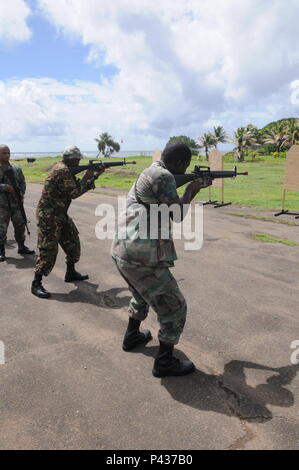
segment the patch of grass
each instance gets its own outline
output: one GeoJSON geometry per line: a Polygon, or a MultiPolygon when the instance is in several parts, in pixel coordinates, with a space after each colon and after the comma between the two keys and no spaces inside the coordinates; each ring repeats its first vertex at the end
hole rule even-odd
{"type": "MultiPolygon", "coordinates": [[[[224,186],[224,200],[235,204],[265,209],[277,210],[281,209],[282,204],[283,184],[285,169],[285,158],[275,158],[271,156],[259,156],[259,160],[241,162],[237,165],[240,172],[249,171],[249,176],[240,176],[234,179],[226,179],[224,186]]],[[[108,187],[129,190],[142,170],[152,164],[152,157],[127,157],[127,161],[134,160],[138,163],[127,167],[118,167],[109,169],[101,176],[97,182],[97,187],[108,187]]],[[[53,164],[59,160],[59,157],[51,158],[39,158],[33,163],[29,163],[25,160],[16,162],[22,166],[27,182],[42,183],[50,170],[53,164]]],[[[294,191],[287,191],[286,208],[292,211],[299,211],[299,193],[294,191]]],[[[235,164],[234,160],[230,157],[225,157],[224,169],[229,170],[233,168],[235,164]]],[[[202,200],[208,200],[209,196],[208,189],[204,189],[198,194],[197,199],[202,200]]],[[[201,163],[206,166],[206,161],[199,162],[197,157],[193,157],[191,164],[187,172],[192,171],[195,165],[201,163]]],[[[212,200],[220,199],[220,188],[212,188],[212,200]]],[[[83,159],[80,164],[87,164],[89,159],[83,159]]],[[[184,192],[184,186],[177,191],[181,194],[184,192]]],[[[115,158],[111,159],[102,159],[105,161],[115,161],[115,158]]]]}
{"type": "Polygon", "coordinates": [[[58,157],[49,157],[43,158],[38,159],[33,163],[27,163],[27,160],[21,160],[14,162],[22,168],[27,183],[38,183],[43,184],[45,179],[50,171],[54,164],[58,162],[61,159],[58,157]]]}
{"type": "Polygon", "coordinates": [[[281,220],[274,218],[263,216],[259,216],[237,212],[224,212],[224,214],[233,215],[233,216],[242,217],[248,219],[252,219],[259,220],[263,221],[270,222],[292,226],[298,226],[297,222],[281,220]]]}
{"type": "Polygon", "coordinates": [[[266,234],[260,233],[253,233],[252,236],[253,239],[263,242],[270,243],[278,243],[283,244],[289,246],[299,246],[299,244],[294,242],[287,239],[274,237],[266,234]]]}
{"type": "MultiPolygon", "coordinates": [[[[224,200],[235,204],[273,210],[281,209],[282,205],[283,187],[283,183],[285,171],[285,159],[275,159],[269,156],[265,156],[258,162],[245,161],[237,164],[238,172],[249,171],[249,176],[240,176],[234,179],[226,179],[224,185],[224,200]]],[[[286,201],[286,209],[294,211],[299,211],[299,193],[288,191],[286,201]]],[[[220,188],[212,188],[212,200],[220,199],[220,188]]],[[[225,170],[230,169],[234,166],[234,162],[225,162],[224,166],[225,170]]],[[[206,190],[201,191],[201,195],[208,194],[206,190]]]]}

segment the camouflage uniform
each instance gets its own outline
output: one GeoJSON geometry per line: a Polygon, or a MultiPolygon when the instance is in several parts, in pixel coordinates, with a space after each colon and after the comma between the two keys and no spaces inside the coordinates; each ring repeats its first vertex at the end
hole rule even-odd
{"type": "MultiPolygon", "coordinates": [[[[5,170],[9,167],[0,165],[0,245],[5,245],[7,237],[7,232],[10,220],[12,221],[14,227],[15,239],[18,243],[25,241],[25,224],[18,205],[17,200],[14,194],[7,191],[7,187],[11,184],[10,180],[4,174],[5,170]]],[[[13,169],[18,187],[22,196],[24,197],[26,189],[26,185],[23,173],[20,167],[12,163],[10,165],[13,169]]]]}
{"type": "Polygon", "coordinates": [[[168,239],[161,239],[161,225],[159,225],[159,235],[157,239],[151,239],[149,235],[143,239],[139,236],[139,229],[138,220],[142,212],[150,220],[149,208],[151,204],[181,205],[173,175],[168,171],[162,161],[157,161],[144,171],[130,191],[127,200],[126,213],[121,216],[116,237],[112,246],[112,257],[120,273],[127,283],[133,295],[129,307],[129,314],[132,318],[142,321],[147,317],[150,305],[157,314],[160,325],[158,337],[160,341],[172,344],[177,344],[185,324],[187,310],[186,301],[169,269],[174,266],[174,262],[177,258],[172,236],[168,239]],[[125,230],[128,236],[123,236],[125,230]]]}
{"type": "Polygon", "coordinates": [[[66,254],[66,259],[67,263],[77,263],[80,258],[80,246],[79,233],[72,219],[68,216],[67,212],[72,200],[77,198],[89,190],[94,188],[94,178],[85,176],[80,180],[75,178],[71,173],[68,167],[62,161],[55,165],[46,180],[42,195],[37,208],[38,241],[39,255],[36,265],[35,272],[43,276],[48,276],[52,270],[55,264],[58,251],[58,245],[60,245],[66,254]]]}

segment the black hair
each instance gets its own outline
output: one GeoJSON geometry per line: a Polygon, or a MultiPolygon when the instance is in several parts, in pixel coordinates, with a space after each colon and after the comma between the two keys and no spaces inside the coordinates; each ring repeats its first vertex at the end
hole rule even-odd
{"type": "Polygon", "coordinates": [[[190,148],[185,144],[183,142],[177,141],[167,144],[161,155],[161,160],[167,164],[171,164],[175,163],[179,160],[186,162],[190,160],[192,156],[190,148]]]}

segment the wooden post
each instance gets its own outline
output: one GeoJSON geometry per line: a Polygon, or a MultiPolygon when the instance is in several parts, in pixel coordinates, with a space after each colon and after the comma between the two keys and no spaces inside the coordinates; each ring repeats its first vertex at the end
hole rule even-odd
{"type": "Polygon", "coordinates": [[[285,206],[286,194],[286,190],[284,188],[283,194],[282,209],[284,212],[285,206]]]}
{"type": "MultiPolygon", "coordinates": [[[[214,149],[210,154],[209,159],[209,165],[212,171],[223,171],[224,166],[223,163],[223,155],[218,149],[214,149]]],[[[217,208],[232,204],[230,202],[226,203],[224,201],[224,179],[223,178],[219,179],[215,179],[213,182],[214,187],[220,187],[221,202],[216,202],[218,201],[213,202],[213,205],[215,202],[214,208],[217,208]]]]}
{"type": "Polygon", "coordinates": [[[285,210],[286,200],[286,191],[299,191],[299,145],[293,145],[289,150],[286,156],[286,160],[285,175],[283,195],[282,204],[282,210],[274,215],[277,217],[278,216],[285,214],[298,216],[299,213],[295,212],[290,212],[289,210],[285,210]]]}

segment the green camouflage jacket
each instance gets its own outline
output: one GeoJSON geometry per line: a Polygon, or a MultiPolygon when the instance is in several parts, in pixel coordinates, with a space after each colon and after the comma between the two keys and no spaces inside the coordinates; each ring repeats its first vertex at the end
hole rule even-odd
{"type": "MultiPolygon", "coordinates": [[[[7,205],[8,203],[13,204],[18,204],[13,193],[8,193],[7,188],[11,183],[10,181],[4,173],[7,168],[0,165],[0,205],[7,205]]],[[[26,185],[24,176],[21,167],[13,163],[9,163],[13,169],[18,187],[23,197],[24,197],[26,189],[26,185]]]]}
{"type": "Polygon", "coordinates": [[[45,211],[51,212],[56,216],[64,216],[67,212],[72,200],[77,198],[89,190],[95,188],[93,177],[87,177],[86,173],[81,180],[78,179],[72,175],[68,167],[62,162],[58,162],[54,166],[46,179],[42,194],[37,209],[38,213],[45,211]]]}
{"type": "MultiPolygon", "coordinates": [[[[161,220],[158,221],[158,238],[153,238],[148,230],[146,238],[140,236],[140,222],[141,218],[145,217],[150,228],[151,218],[149,210],[151,204],[160,207],[162,203],[169,207],[173,204],[181,204],[177,191],[174,177],[166,168],[162,161],[156,161],[148,168],[143,171],[137,181],[131,189],[128,195],[126,205],[126,210],[119,218],[118,228],[115,239],[112,245],[111,255],[115,258],[131,264],[153,266],[172,266],[177,257],[172,237],[171,228],[169,239],[163,239],[161,232],[161,220]]],[[[166,222],[169,229],[170,223],[169,217],[166,222]]]]}

